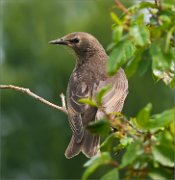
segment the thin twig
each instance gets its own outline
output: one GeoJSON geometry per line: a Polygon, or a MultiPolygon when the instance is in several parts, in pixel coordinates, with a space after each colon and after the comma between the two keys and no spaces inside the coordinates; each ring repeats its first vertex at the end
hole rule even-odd
{"type": "Polygon", "coordinates": [[[155,4],[161,11],[162,7],[161,0],[155,0],[155,4]]]}
{"type": "Polygon", "coordinates": [[[65,97],[63,93],[61,93],[60,96],[62,104],[62,107],[65,109],[67,109],[65,99],[65,97]]]}
{"type": "Polygon", "coordinates": [[[116,0],[114,1],[118,9],[119,9],[125,13],[130,15],[129,11],[128,10],[120,1],[121,0],[116,0]]]}
{"type": "Polygon", "coordinates": [[[56,105],[52,103],[37,95],[31,91],[30,90],[30,89],[22,87],[11,85],[0,85],[0,89],[10,89],[21,92],[28,95],[41,102],[53,108],[61,111],[65,113],[66,115],[67,113],[67,111],[65,102],[65,98],[63,94],[61,96],[62,103],[62,107],[56,105]]]}

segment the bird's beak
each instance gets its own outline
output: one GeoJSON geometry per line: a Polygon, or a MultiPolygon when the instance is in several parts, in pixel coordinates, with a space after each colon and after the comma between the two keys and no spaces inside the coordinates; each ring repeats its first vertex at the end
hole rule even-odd
{"type": "Polygon", "coordinates": [[[60,39],[58,39],[50,41],[49,40],[49,44],[55,44],[64,45],[68,45],[68,41],[67,41],[62,38],[60,39]]]}

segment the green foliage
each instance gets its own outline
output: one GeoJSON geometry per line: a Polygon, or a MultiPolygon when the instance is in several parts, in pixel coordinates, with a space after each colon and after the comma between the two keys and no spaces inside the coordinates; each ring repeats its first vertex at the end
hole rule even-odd
{"type": "Polygon", "coordinates": [[[132,119],[132,120],[138,128],[144,129],[146,130],[157,129],[166,126],[168,124],[169,124],[174,121],[174,116],[175,110],[174,108],[169,110],[167,110],[161,113],[150,117],[150,112],[152,108],[152,105],[150,103],[143,108],[143,110],[142,108],[138,114],[136,119],[132,119]]]}
{"type": "Polygon", "coordinates": [[[106,135],[110,132],[110,128],[109,123],[107,120],[103,119],[93,122],[89,123],[88,127],[86,128],[90,129],[88,130],[95,134],[102,135],[106,135]]]}
{"type": "Polygon", "coordinates": [[[85,162],[87,163],[83,166],[88,167],[84,173],[82,179],[84,180],[88,179],[89,176],[99,167],[103,165],[110,164],[112,159],[111,158],[110,154],[108,152],[104,152],[104,153],[99,154],[96,156],[95,156],[92,158],[87,162],[85,162]]]}
{"type": "MultiPolygon", "coordinates": [[[[66,49],[48,45],[48,41],[74,31],[86,31],[93,34],[106,47],[111,37],[110,30],[111,21],[109,17],[109,11],[112,5],[110,0],[96,1],[79,1],[75,0],[67,1],[61,0],[25,1],[16,0],[12,1],[1,1],[0,10],[1,27],[4,33],[0,33],[0,43],[2,50],[2,57],[0,69],[2,83],[9,84],[13,84],[28,87],[33,91],[56,104],[61,104],[58,95],[61,92],[66,92],[67,83],[74,64],[73,57],[67,53],[66,49]]],[[[80,179],[83,169],[82,165],[86,159],[82,154],[71,160],[67,160],[64,156],[64,152],[69,140],[71,133],[67,123],[67,116],[35,101],[29,97],[15,92],[1,90],[1,139],[2,143],[1,150],[1,179],[80,179]]],[[[116,117],[116,121],[114,125],[118,130],[104,137],[100,148],[101,152],[109,152],[113,161],[105,165],[103,173],[94,171],[96,176],[114,179],[123,179],[128,175],[132,179],[153,179],[157,180],[166,179],[173,179],[172,166],[171,162],[173,149],[174,126],[173,122],[157,130],[151,129],[153,148],[160,150],[157,155],[154,154],[155,159],[146,158],[143,149],[149,151],[149,146],[147,146],[149,130],[137,127],[133,120],[137,118],[128,118],[134,125],[134,129],[122,121],[122,117],[116,117]],[[136,139],[140,139],[140,155],[130,164],[121,170],[117,165],[116,161],[121,164],[122,155],[136,139]],[[146,166],[143,162],[147,162],[148,178],[133,177],[132,172],[145,173],[141,166],[146,166]],[[129,135],[128,135],[119,127],[123,124],[129,135]],[[159,149],[163,148],[167,151],[166,146],[168,146],[168,154],[166,154],[159,149]],[[165,165],[160,164],[166,159],[165,165]],[[158,161],[159,157],[164,160],[158,161]]],[[[137,44],[134,48],[134,54],[127,60],[123,60],[126,66],[125,71],[130,78],[129,87],[129,96],[124,108],[125,115],[134,117],[136,112],[150,101],[153,105],[153,114],[160,112],[164,109],[168,109],[173,105],[172,91],[165,86],[161,82],[154,85],[150,78],[150,68],[152,64],[152,57],[150,48],[151,44],[141,47],[136,40],[137,44]],[[137,75],[144,75],[142,78],[137,75]]],[[[146,24],[143,27],[148,29],[151,42],[156,38],[155,42],[161,49],[165,49],[165,54],[163,51],[163,57],[170,56],[175,52],[172,51],[175,46],[174,31],[174,27],[169,27],[173,22],[174,9],[172,12],[172,0],[164,0],[170,3],[162,6],[161,13],[159,13],[150,19],[152,26],[146,24]],[[160,21],[155,18],[160,16],[160,21]],[[161,24],[157,24],[158,20],[161,24]]],[[[126,15],[121,15],[120,11],[116,11],[113,7],[113,15],[117,17],[119,21],[114,21],[112,36],[113,39],[111,45],[107,48],[111,51],[117,44],[126,40],[134,42],[134,38],[127,30],[128,24],[126,15]],[[126,18],[125,24],[123,23],[126,18]]],[[[150,10],[157,9],[155,4],[147,2],[143,2],[135,5],[129,8],[130,14],[136,12],[136,22],[139,15],[139,10],[150,8],[150,10]]],[[[170,72],[162,68],[159,74],[163,77],[171,77],[173,67],[170,72]]],[[[132,1],[123,1],[127,7],[133,2],[132,1]]],[[[92,179],[100,179],[91,174],[92,179]]],[[[158,60],[155,60],[155,68],[160,67],[156,65],[158,60]]],[[[131,25],[134,27],[134,20],[131,25]]]]}
{"type": "Polygon", "coordinates": [[[98,168],[103,165],[111,165],[111,161],[115,168],[103,176],[105,178],[109,178],[113,176],[119,177],[121,169],[122,170],[128,169],[128,171],[123,174],[125,178],[137,177],[144,178],[152,177],[153,179],[158,176],[157,172],[160,172],[160,176],[165,179],[172,176],[173,172],[174,162],[174,146],[173,144],[174,130],[170,129],[173,124],[174,117],[175,111],[174,109],[167,110],[159,114],[154,115],[150,115],[152,107],[151,103],[150,103],[139,111],[136,117],[129,120],[120,114],[116,116],[115,121],[114,119],[110,119],[110,115],[108,115],[108,123],[104,120],[96,121],[92,126],[91,132],[96,133],[100,135],[107,135],[109,132],[111,126],[118,130],[115,132],[111,132],[106,138],[102,144],[100,148],[102,153],[102,156],[98,155],[87,162],[88,168],[85,172],[85,179],[94,172],[98,168]],[[109,154],[119,154],[121,150],[127,148],[121,160],[116,160],[119,158],[116,156],[112,156],[109,158],[109,154]],[[108,158],[103,158],[104,154],[108,158]],[[109,161],[104,161],[104,159],[108,159],[109,161]]]}
{"type": "MultiPolygon", "coordinates": [[[[94,157],[87,162],[88,166],[82,178],[86,179],[100,167],[104,165],[112,168],[110,171],[104,172],[101,179],[103,180],[124,179],[163,179],[173,179],[174,159],[174,136],[175,132],[174,128],[175,108],[171,108],[157,114],[151,114],[153,107],[152,103],[149,103],[136,114],[135,117],[127,118],[120,113],[114,112],[111,114],[106,113],[103,104],[103,98],[109,87],[105,87],[99,92],[95,101],[98,108],[102,108],[105,115],[105,120],[103,119],[89,125],[91,132],[101,135],[106,135],[106,137],[100,146],[101,154],[94,157]],[[120,154],[124,149],[125,152],[121,157],[120,154]],[[110,131],[111,126],[115,131],[110,131]]],[[[149,65],[152,64],[152,74],[155,80],[161,79],[166,85],[173,85],[174,76],[174,65],[175,51],[174,46],[175,24],[174,26],[175,18],[174,16],[175,10],[170,6],[163,3],[161,7],[149,2],[142,2],[129,8],[127,13],[120,18],[113,12],[111,13],[111,17],[115,24],[113,26],[113,42],[107,47],[111,52],[107,69],[110,76],[111,75],[115,74],[122,65],[126,64],[125,70],[129,78],[138,70],[143,74],[147,70],[149,65]],[[145,15],[139,11],[149,7],[149,21],[146,25],[144,21],[145,15]]]]}
{"type": "Polygon", "coordinates": [[[157,80],[163,80],[163,83],[173,85],[174,83],[175,71],[174,66],[175,52],[174,48],[175,42],[175,23],[174,25],[175,19],[173,5],[169,6],[164,4],[160,7],[148,2],[142,2],[136,5],[135,5],[128,9],[128,13],[124,14],[122,18],[119,18],[116,13],[112,12],[111,17],[115,23],[113,26],[113,41],[109,47],[110,51],[112,48],[112,52],[110,54],[110,59],[108,65],[108,72],[111,76],[118,70],[120,66],[127,63],[127,67],[126,71],[129,76],[133,75],[136,71],[140,62],[143,58],[146,50],[150,53],[150,58],[146,61],[151,61],[152,65],[152,72],[156,79],[157,80]],[[141,13],[141,10],[145,10],[145,9],[149,8],[149,12],[150,16],[148,18],[148,14],[141,13]],[[147,22],[146,24],[144,18],[147,18],[147,22]]]}
{"type": "Polygon", "coordinates": [[[99,107],[100,106],[102,105],[102,99],[105,94],[110,90],[111,86],[112,85],[108,85],[108,86],[101,88],[99,92],[97,93],[96,97],[96,101],[99,107]]]}
{"type": "Polygon", "coordinates": [[[97,107],[97,103],[93,100],[89,98],[83,98],[79,99],[79,102],[85,104],[87,104],[91,106],[97,107]]]}
{"type": "Polygon", "coordinates": [[[119,180],[119,176],[118,171],[116,168],[111,170],[103,176],[100,180],[119,180]]]}
{"type": "Polygon", "coordinates": [[[152,109],[152,104],[150,103],[145,106],[147,107],[145,107],[139,111],[138,115],[137,116],[136,121],[139,127],[144,128],[148,121],[150,116],[150,113],[152,109]]]}
{"type": "Polygon", "coordinates": [[[129,145],[122,159],[122,161],[120,167],[121,168],[125,167],[133,163],[136,158],[139,158],[137,157],[141,154],[140,151],[141,147],[140,146],[140,142],[136,141],[135,142],[129,145]]]}
{"type": "Polygon", "coordinates": [[[110,75],[114,75],[116,72],[121,66],[122,65],[127,62],[127,60],[131,58],[134,55],[135,51],[135,46],[128,40],[129,41],[124,40],[122,41],[121,41],[115,45],[115,49],[111,52],[110,56],[110,60],[108,64],[108,71],[110,75]]]}

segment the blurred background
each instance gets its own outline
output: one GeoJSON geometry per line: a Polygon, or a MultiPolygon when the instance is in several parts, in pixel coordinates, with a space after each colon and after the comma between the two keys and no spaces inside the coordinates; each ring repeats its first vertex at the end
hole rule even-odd
{"type": "MultiPolygon", "coordinates": [[[[110,13],[114,8],[113,0],[1,0],[0,6],[0,20],[1,70],[1,84],[12,84],[29,88],[37,94],[56,104],[61,105],[59,95],[61,92],[66,93],[67,84],[75,63],[74,58],[66,48],[49,45],[48,41],[52,40],[74,31],[84,31],[93,34],[102,43],[105,49],[110,44],[112,35],[110,13]]],[[[12,90],[1,90],[1,121],[0,125],[1,139],[1,179],[76,179],[80,179],[84,170],[83,165],[86,162],[87,158],[81,155],[69,160],[65,159],[64,152],[70,140],[71,132],[66,115],[60,112],[40,103],[28,96],[12,90]]],[[[155,83],[151,75],[150,65],[147,73],[143,75],[142,69],[129,79],[129,94],[124,106],[123,113],[128,117],[135,116],[139,109],[146,105],[149,101],[153,103],[153,113],[158,113],[165,109],[172,107],[173,103],[173,91],[159,82],[155,83]]],[[[125,5],[128,6],[134,1],[126,1],[125,5]]],[[[98,173],[94,176],[98,177],[98,173]]]]}

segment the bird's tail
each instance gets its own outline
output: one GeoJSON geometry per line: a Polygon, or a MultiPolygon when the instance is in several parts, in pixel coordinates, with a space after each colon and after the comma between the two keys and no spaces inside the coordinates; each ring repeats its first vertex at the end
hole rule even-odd
{"type": "Polygon", "coordinates": [[[67,158],[69,159],[77,155],[82,151],[82,153],[86,155],[89,158],[97,154],[97,153],[99,149],[100,137],[96,135],[91,134],[88,130],[85,130],[85,133],[83,138],[81,142],[79,143],[76,142],[74,135],[72,135],[72,137],[68,146],[65,152],[66,159],[67,158]]]}

